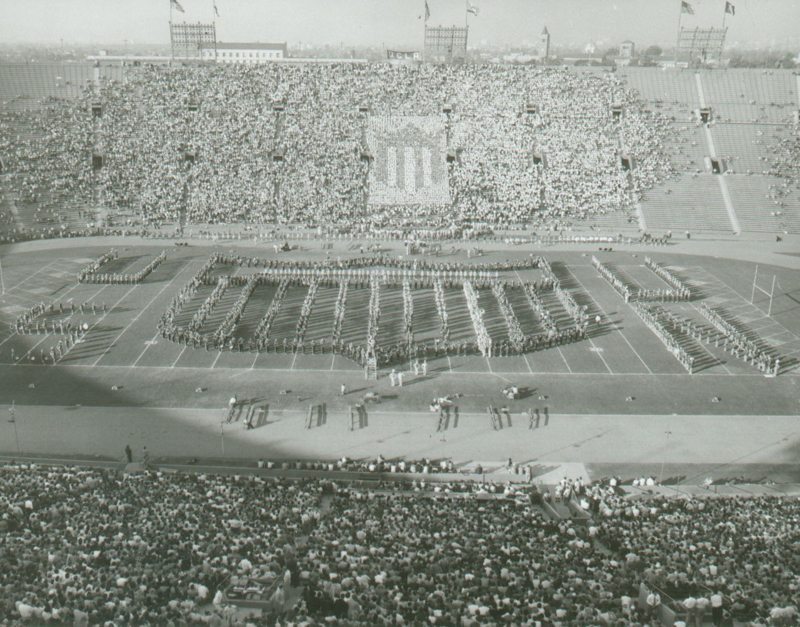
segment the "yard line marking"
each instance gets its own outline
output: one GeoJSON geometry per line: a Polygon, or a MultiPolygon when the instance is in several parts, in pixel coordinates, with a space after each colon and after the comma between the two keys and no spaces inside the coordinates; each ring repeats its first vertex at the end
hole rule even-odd
{"type": "Polygon", "coordinates": [[[560,347],[556,347],[563,360],[570,374],[573,372],[560,347]]]}
{"type": "MultiPolygon", "coordinates": [[[[47,332],[44,337],[25,354],[21,359],[25,359],[43,342],[50,336],[55,334],[47,332]]],[[[93,300],[99,296],[110,284],[105,284],[88,299],[93,300]]],[[[65,297],[69,292],[85,284],[77,283],[64,294],[65,297]]],[[[75,312],[71,312],[64,320],[68,320],[72,318],[75,312]]]]}
{"type": "Polygon", "coordinates": [[[47,269],[54,264],[64,260],[60,258],[51,262],[37,271],[27,277],[12,287],[6,289],[7,293],[13,290],[21,284],[29,282],[33,277],[47,269]]]}
{"type": "Polygon", "coordinates": [[[296,349],[295,351],[292,362],[290,368],[290,370],[294,370],[294,367],[298,352],[296,349]]]}
{"type": "Polygon", "coordinates": [[[533,374],[533,372],[525,354],[526,353],[522,353],[522,355],[527,365],[528,369],[531,374],[533,374]]]}
{"type": "MultiPolygon", "coordinates": [[[[649,367],[619,328],[611,319],[606,312],[594,298],[591,299],[600,310],[604,316],[625,341],[645,367],[647,369],[648,373],[652,375],[653,373],[649,367]]],[[[569,267],[565,265],[565,269],[570,273],[575,280],[583,289],[587,295],[591,297],[591,293],[576,276],[569,267]]],[[[591,338],[587,337],[594,348],[595,346],[591,338]]],[[[606,363],[601,354],[598,351],[598,356],[606,363]]],[[[606,366],[608,368],[607,363],[606,366]]]]}
{"type": "Polygon", "coordinates": [[[159,333],[155,333],[157,334],[150,340],[145,343],[145,348],[139,356],[130,367],[136,367],[139,361],[144,355],[147,351],[150,346],[155,342],[156,342],[158,337],[159,337],[159,333]]]}
{"type": "Polygon", "coordinates": [[[255,359],[254,357],[253,363],[250,368],[250,370],[254,369],[256,363],[260,355],[260,353],[257,349],[256,355],[255,359]]]}
{"type": "Polygon", "coordinates": [[[15,328],[12,333],[7,338],[0,342],[0,346],[1,346],[14,337],[18,334],[15,328]]]}
{"type": "Polygon", "coordinates": [[[332,358],[331,362],[330,371],[332,371],[334,370],[335,358],[336,354],[334,353],[332,353],[332,358]]]}
{"type": "MultiPolygon", "coordinates": [[[[18,359],[21,362],[26,360],[36,348],[52,335],[49,331],[42,339],[29,349],[27,353],[18,359]]],[[[13,363],[11,365],[17,365],[19,364],[13,363]]]]}
{"type": "MultiPolygon", "coordinates": [[[[139,286],[135,285],[129,290],[109,308],[107,312],[96,321],[92,325],[86,332],[84,335],[85,338],[101,321],[103,321],[108,314],[121,302],[139,286]]],[[[56,361],[53,365],[58,365],[74,347],[78,345],[77,341],[73,346],[66,350],[60,359],[56,361]]],[[[92,364],[90,367],[94,367],[92,364]]]]}
{"type": "Polygon", "coordinates": [[[181,272],[185,267],[178,271],[171,281],[166,284],[147,304],[128,324],[118,336],[107,346],[105,350],[96,361],[91,365],[97,365],[99,362],[125,333],[141,316],[164,291],[171,286],[173,282],[177,279],[181,272]]]}
{"type": "MultiPolygon", "coordinates": [[[[604,364],[609,372],[612,372],[608,364],[604,358],[602,354],[602,349],[598,349],[597,351],[594,351],[604,364]]],[[[587,338],[592,346],[594,348],[598,348],[594,343],[591,338],[590,339],[587,335],[587,338]]]]}
{"type": "MultiPolygon", "coordinates": [[[[491,372],[492,375],[497,377],[510,384],[513,384],[512,380],[509,379],[504,377],[497,373],[491,372]]],[[[511,373],[506,373],[509,374],[513,374],[511,373]]],[[[519,374],[523,374],[525,373],[521,373],[519,374]]]]}
{"type": "MultiPolygon", "coordinates": [[[[128,291],[98,319],[94,322],[84,335],[86,338],[92,330],[123,300],[138,287],[139,284],[135,285],[128,291]]],[[[63,356],[52,364],[54,366],[60,364],[63,359],[79,342],[75,342],[72,347],[68,348],[62,355],[63,356]]],[[[89,298],[93,300],[99,296],[104,290],[113,284],[105,284],[89,298]]],[[[136,263],[136,260],[124,268],[123,272],[127,270],[136,263]]],[[[75,286],[82,285],[80,282],[75,286]]],[[[71,317],[74,314],[70,314],[71,317]]]]}
{"type": "Polygon", "coordinates": [[[214,361],[210,367],[212,370],[221,356],[223,352],[223,350],[219,350],[217,355],[214,361]]]}
{"type": "Polygon", "coordinates": [[[171,368],[175,368],[175,367],[177,363],[188,347],[188,343],[186,346],[185,344],[183,348],[181,351],[178,356],[170,367],[171,368]]]}
{"type": "MultiPolygon", "coordinates": [[[[138,363],[147,351],[151,345],[156,342],[160,334],[157,332],[150,341],[145,343],[145,348],[130,367],[137,367],[138,363]]],[[[189,260],[186,264],[176,275],[173,280],[181,273],[185,271],[191,264],[200,260],[189,260]]]]}

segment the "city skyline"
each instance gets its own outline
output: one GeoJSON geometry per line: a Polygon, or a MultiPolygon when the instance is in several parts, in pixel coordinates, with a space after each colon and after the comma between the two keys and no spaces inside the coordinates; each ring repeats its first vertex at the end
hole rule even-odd
{"type": "MultiPolygon", "coordinates": [[[[465,0],[427,0],[430,11],[429,26],[469,24],[470,46],[513,46],[536,41],[545,24],[553,36],[553,46],[565,46],[591,42],[618,42],[628,38],[642,45],[673,46],[679,22],[686,28],[721,27],[726,0],[688,0],[694,14],[681,13],[679,0],[473,0],[479,14],[466,14],[465,0]]],[[[218,39],[228,41],[286,41],[292,47],[302,44],[358,46],[421,47],[424,22],[425,0],[177,0],[185,12],[171,11],[174,22],[212,22],[215,3],[220,16],[216,18],[218,39]]],[[[5,19],[0,24],[0,38],[7,44],[57,43],[61,41],[76,45],[99,43],[166,44],[169,40],[170,0],[144,0],[140,2],[92,0],[4,0],[5,19]]],[[[800,23],[800,4],[795,0],[734,0],[736,15],[727,15],[728,42],[769,47],[781,42],[797,40],[796,24],[800,23]]]]}

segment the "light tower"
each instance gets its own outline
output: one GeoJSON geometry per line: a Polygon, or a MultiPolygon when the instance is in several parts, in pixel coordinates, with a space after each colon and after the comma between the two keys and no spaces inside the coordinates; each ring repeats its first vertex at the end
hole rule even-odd
{"type": "Polygon", "coordinates": [[[550,35],[546,26],[545,26],[541,34],[540,39],[540,59],[544,61],[549,58],[550,35]]]}

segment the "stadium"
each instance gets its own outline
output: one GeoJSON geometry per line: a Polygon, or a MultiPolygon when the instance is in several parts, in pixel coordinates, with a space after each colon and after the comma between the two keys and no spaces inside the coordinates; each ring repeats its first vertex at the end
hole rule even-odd
{"type": "MultiPolygon", "coordinates": [[[[285,44],[223,44],[216,41],[216,22],[194,26],[180,16],[188,2],[170,1],[170,54],[92,54],[80,60],[0,61],[0,401],[5,415],[0,424],[0,625],[533,625],[797,625],[800,468],[800,67],[730,67],[723,57],[725,29],[710,28],[703,47],[719,40],[717,58],[685,35],[693,5],[676,0],[683,21],[674,58],[634,64],[625,45],[607,65],[569,64],[543,29],[538,57],[526,62],[484,59],[468,45],[469,27],[433,25],[443,2],[424,2],[422,51],[383,50],[383,58],[304,57],[285,44]]],[[[748,13],[724,1],[728,24],[748,13]]],[[[466,20],[479,20],[479,7],[465,3],[466,20]]]]}

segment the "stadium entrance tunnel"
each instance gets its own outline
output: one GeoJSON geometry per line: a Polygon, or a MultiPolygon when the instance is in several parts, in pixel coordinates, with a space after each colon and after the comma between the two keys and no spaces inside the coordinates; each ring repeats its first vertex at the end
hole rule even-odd
{"type": "Polygon", "coordinates": [[[620,155],[620,160],[623,170],[628,171],[633,170],[635,166],[635,159],[631,156],[626,154],[620,155]]]}
{"type": "Polygon", "coordinates": [[[704,124],[707,124],[713,121],[713,111],[711,107],[704,107],[696,110],[696,114],[699,121],[704,124]]]}
{"type": "Polygon", "coordinates": [[[712,157],[708,159],[708,168],[712,174],[724,174],[727,170],[727,165],[724,159],[717,158],[712,157]]]}

